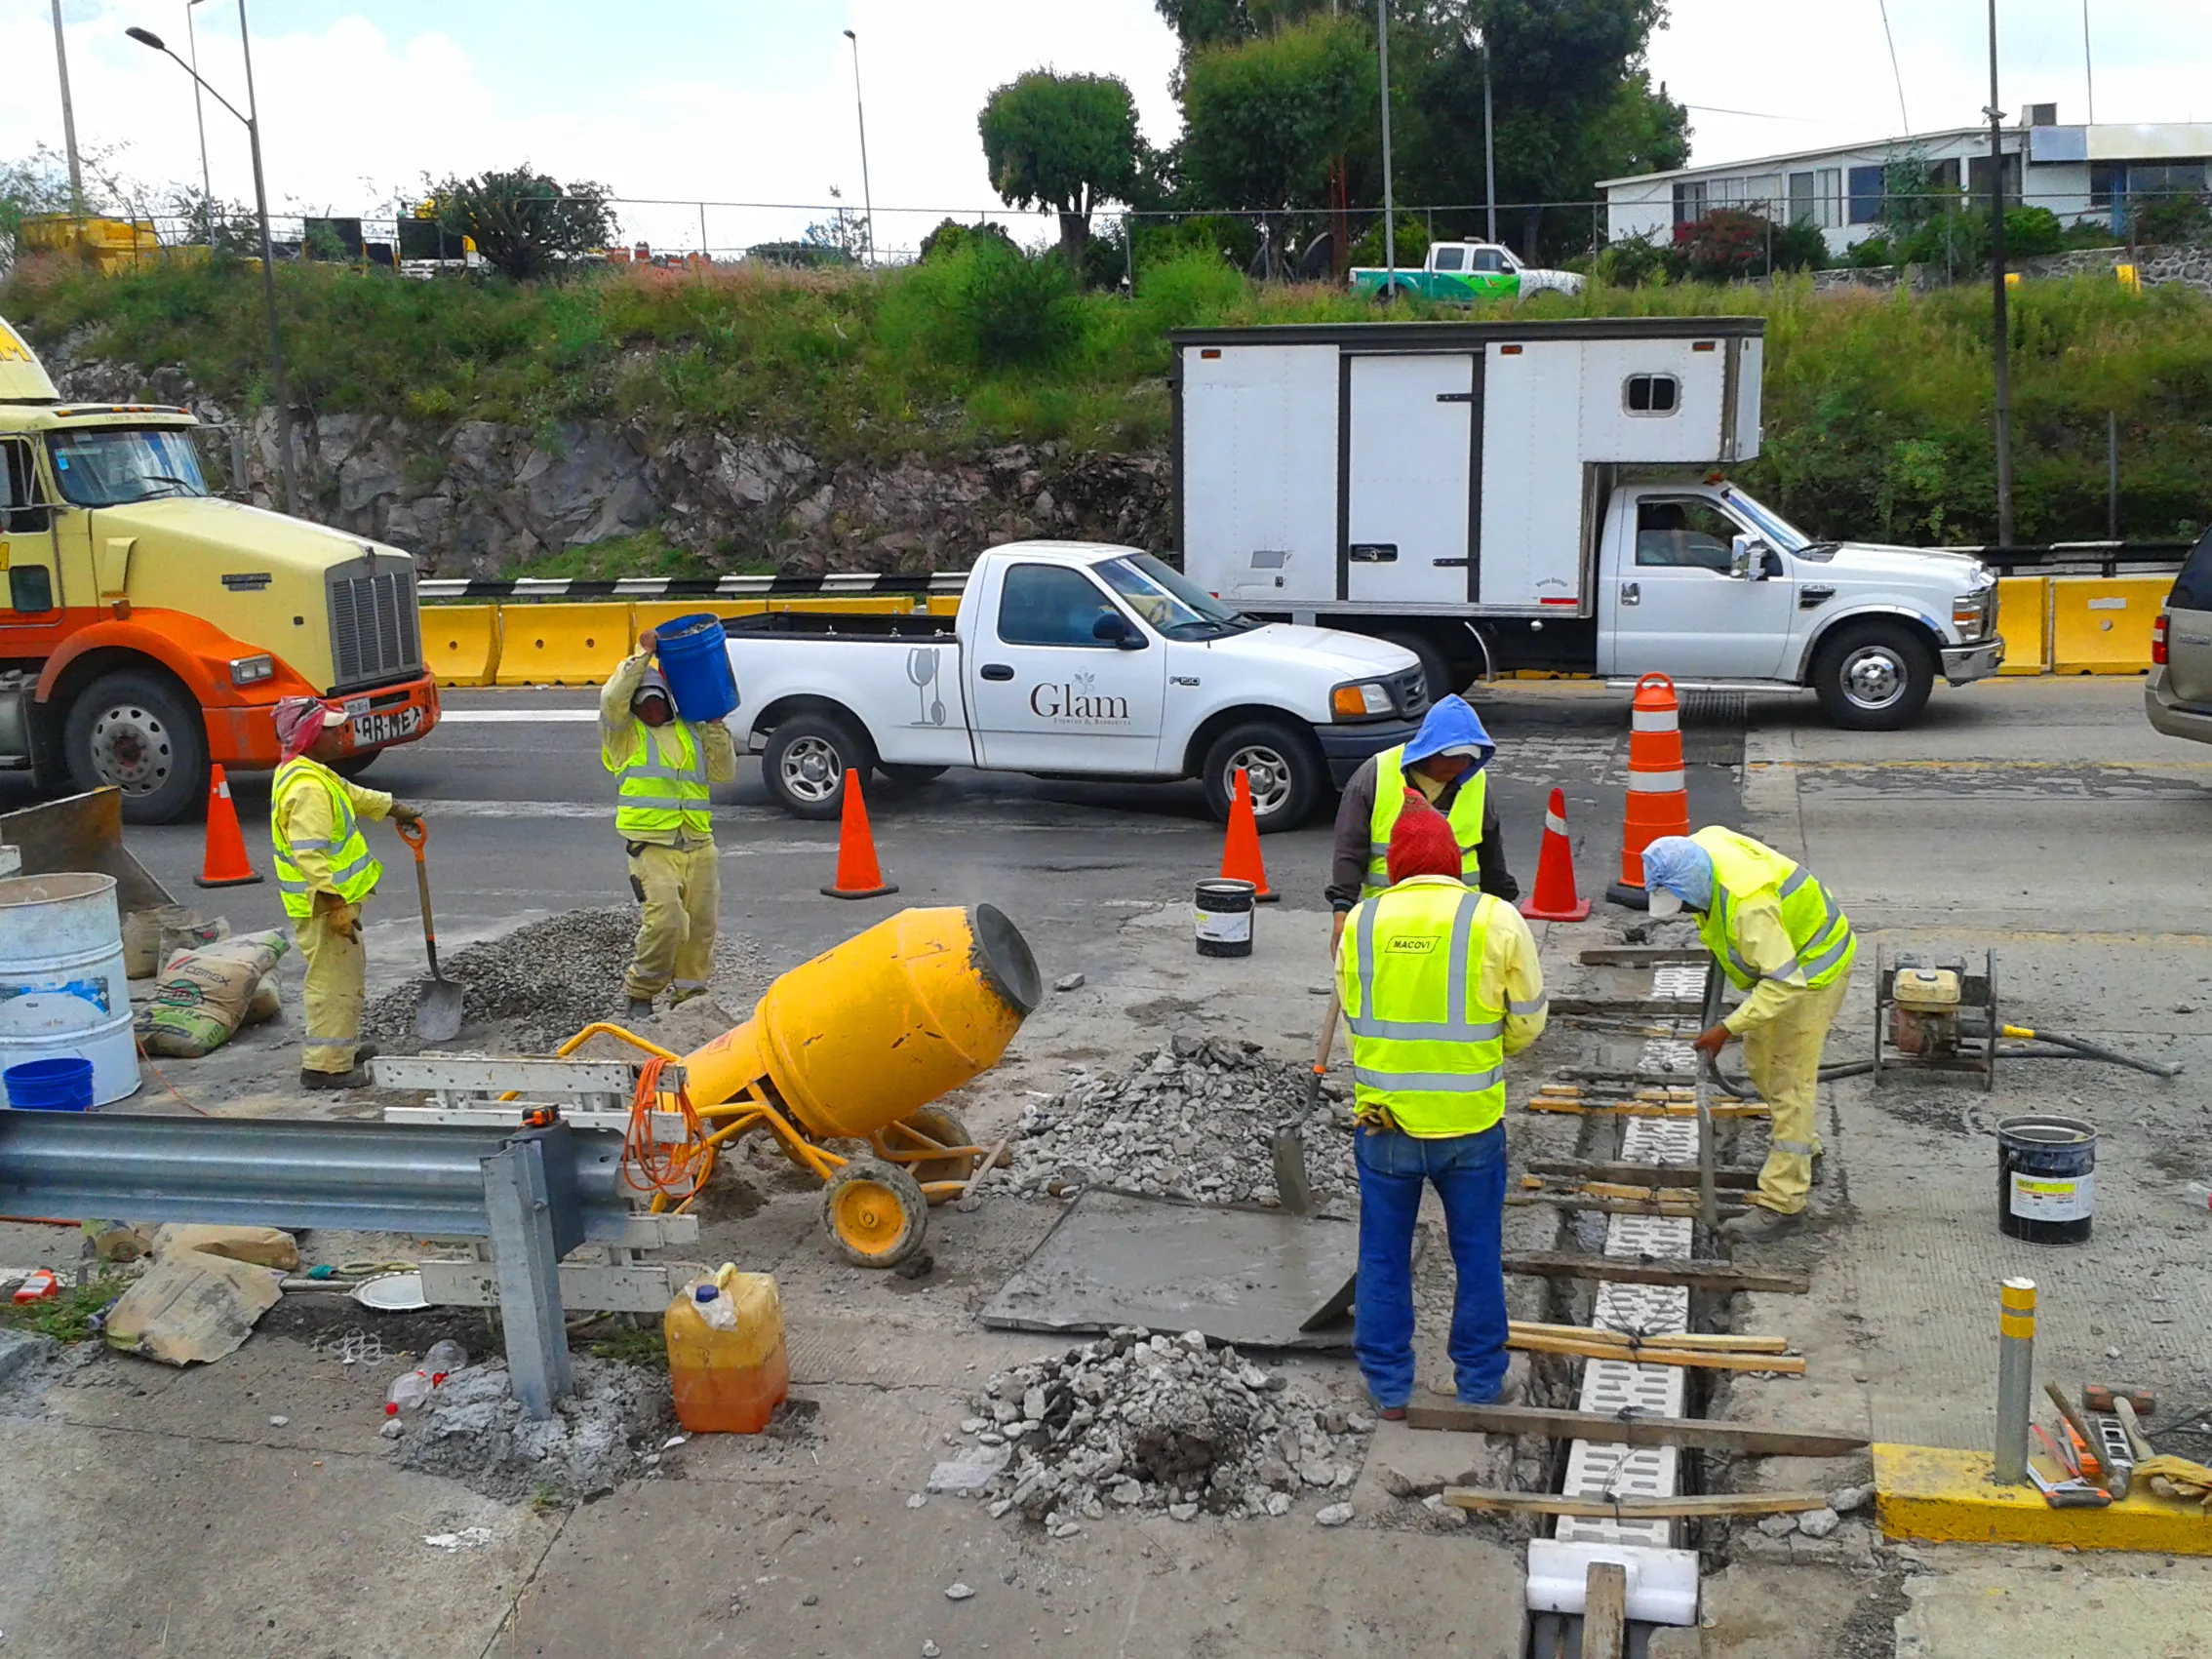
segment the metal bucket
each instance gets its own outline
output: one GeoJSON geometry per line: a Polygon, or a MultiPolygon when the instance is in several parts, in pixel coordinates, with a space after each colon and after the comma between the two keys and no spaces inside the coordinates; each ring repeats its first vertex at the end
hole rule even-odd
{"type": "Polygon", "coordinates": [[[77,1057],[93,1066],[93,1104],[99,1105],[133,1094],[139,1086],[115,879],[103,874],[68,873],[0,879],[0,1069],[33,1060],[77,1057]]]}

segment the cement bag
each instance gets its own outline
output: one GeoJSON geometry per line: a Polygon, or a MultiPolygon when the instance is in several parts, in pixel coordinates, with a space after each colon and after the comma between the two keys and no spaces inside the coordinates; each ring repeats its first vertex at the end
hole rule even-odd
{"type": "Polygon", "coordinates": [[[184,905],[171,905],[130,912],[123,920],[121,933],[127,978],[139,979],[153,976],[174,951],[215,943],[230,935],[229,924],[222,918],[210,919],[184,905]]]}
{"type": "Polygon", "coordinates": [[[151,1055],[197,1058],[223,1045],[241,1025],[258,994],[262,982],[291,945],[284,932],[274,930],[237,936],[201,949],[178,953],[165,965],[148,1007],[138,1015],[138,1030],[141,1046],[151,1055]]]}

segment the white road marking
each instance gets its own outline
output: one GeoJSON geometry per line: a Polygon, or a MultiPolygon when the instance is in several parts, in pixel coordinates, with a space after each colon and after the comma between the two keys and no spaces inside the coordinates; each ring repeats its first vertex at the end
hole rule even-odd
{"type": "Polygon", "coordinates": [[[441,715],[440,724],[580,724],[597,722],[597,708],[553,707],[528,710],[446,709],[441,715]]]}

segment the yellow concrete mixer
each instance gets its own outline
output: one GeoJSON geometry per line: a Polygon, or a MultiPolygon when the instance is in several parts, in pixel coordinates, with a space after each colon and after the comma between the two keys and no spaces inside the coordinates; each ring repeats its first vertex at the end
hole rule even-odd
{"type": "Polygon", "coordinates": [[[765,1126],[788,1157],[825,1182],[823,1223],[847,1259],[865,1267],[893,1267],[921,1245],[929,1205],[960,1194],[985,1155],[955,1113],[931,1103],[994,1066],[1042,994],[1038,968],[1018,928],[995,906],[906,909],[779,977],[763,996],[750,1020],[681,1057],[611,1023],[586,1027],[559,1049],[565,1056],[594,1036],[615,1037],[666,1062],[681,1059],[687,1086],[677,1101],[656,1091],[657,1066],[649,1067],[633,1122],[631,1162],[655,1175],[655,1207],[703,1187],[721,1145],[765,1126]],[[640,1146],[638,1126],[655,1110],[686,1109],[699,1128],[682,1148],[640,1146]],[[867,1141],[875,1156],[841,1156],[824,1142],[867,1141]]]}

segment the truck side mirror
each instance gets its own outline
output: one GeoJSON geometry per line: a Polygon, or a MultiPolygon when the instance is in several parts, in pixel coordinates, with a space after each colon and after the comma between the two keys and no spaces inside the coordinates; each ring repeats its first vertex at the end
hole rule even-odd
{"type": "Polygon", "coordinates": [[[1143,635],[1118,612],[1107,612],[1097,617],[1092,630],[1092,637],[1100,642],[1113,645],[1122,650],[1144,650],[1147,643],[1143,635]]]}
{"type": "Polygon", "coordinates": [[[1732,579],[1741,580],[1763,579],[1763,570],[1755,565],[1755,549],[1758,545],[1752,536],[1739,533],[1731,538],[1729,573],[1732,579]]]}
{"type": "Polygon", "coordinates": [[[52,509],[46,504],[11,508],[0,513],[0,530],[13,534],[34,534],[47,533],[52,528],[52,509]]]}

